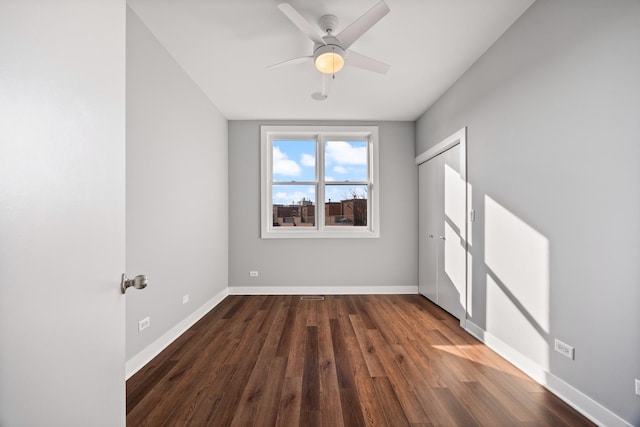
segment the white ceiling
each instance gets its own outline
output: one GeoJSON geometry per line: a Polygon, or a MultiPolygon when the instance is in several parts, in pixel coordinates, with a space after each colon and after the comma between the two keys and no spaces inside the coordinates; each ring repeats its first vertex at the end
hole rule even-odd
{"type": "MultiPolygon", "coordinates": [[[[276,6],[284,0],[127,0],[130,6],[227,119],[415,120],[449,88],[511,25],[535,0],[385,0],[391,11],[350,48],[391,65],[389,72],[383,75],[347,66],[338,73],[332,83],[328,100],[320,101],[312,99],[311,94],[321,90],[321,76],[311,62],[271,69],[265,67],[287,59],[312,54],[313,44],[276,6]]],[[[335,14],[339,20],[336,34],[374,5],[379,0],[287,0],[293,7],[314,24],[322,14],[335,14]]]]}

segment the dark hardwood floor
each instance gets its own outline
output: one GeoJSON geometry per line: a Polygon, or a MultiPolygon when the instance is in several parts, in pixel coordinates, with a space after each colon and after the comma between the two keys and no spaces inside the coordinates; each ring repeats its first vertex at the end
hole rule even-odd
{"type": "Polygon", "coordinates": [[[592,423],[461,329],[457,320],[420,295],[360,295],[356,296],[327,296],[325,301],[301,301],[299,296],[229,296],[127,382],[127,425],[132,426],[363,426],[476,426],[586,426],[592,423]]]}

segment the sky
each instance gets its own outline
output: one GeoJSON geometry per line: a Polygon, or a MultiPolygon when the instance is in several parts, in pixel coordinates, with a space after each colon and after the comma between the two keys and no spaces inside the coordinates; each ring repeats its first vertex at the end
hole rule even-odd
{"type": "MultiPolygon", "coordinates": [[[[366,186],[358,185],[331,185],[332,182],[339,183],[367,181],[367,141],[325,141],[323,145],[325,161],[324,177],[327,184],[325,191],[325,200],[337,201],[352,198],[351,193],[354,191],[362,195],[366,195],[366,186]]],[[[316,140],[283,141],[275,140],[273,144],[273,181],[283,183],[300,182],[313,183],[316,179],[316,140]]],[[[287,204],[296,203],[303,199],[316,201],[314,185],[278,185],[273,185],[272,200],[274,204],[287,204]]]]}

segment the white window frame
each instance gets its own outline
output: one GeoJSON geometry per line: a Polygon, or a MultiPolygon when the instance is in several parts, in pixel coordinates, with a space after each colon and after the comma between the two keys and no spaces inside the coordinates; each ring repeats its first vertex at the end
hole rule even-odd
{"type": "Polygon", "coordinates": [[[378,126],[261,126],[261,235],[262,239],[281,238],[380,238],[379,215],[379,204],[380,194],[379,187],[378,148],[378,126]],[[273,141],[282,139],[301,140],[308,140],[312,139],[316,141],[316,182],[309,185],[316,185],[316,191],[315,204],[316,208],[315,227],[295,228],[273,226],[272,192],[273,174],[272,146],[273,141]],[[349,185],[368,185],[368,193],[367,226],[325,226],[325,207],[324,196],[325,190],[324,141],[337,138],[344,140],[368,141],[368,182],[350,182],[349,185]]]}

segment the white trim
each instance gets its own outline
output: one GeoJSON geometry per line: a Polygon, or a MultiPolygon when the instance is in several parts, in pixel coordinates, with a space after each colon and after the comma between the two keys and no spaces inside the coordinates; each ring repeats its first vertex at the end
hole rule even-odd
{"type": "MultiPolygon", "coordinates": [[[[461,144],[461,148],[466,146],[466,127],[464,127],[445,139],[428,150],[415,157],[415,163],[418,165],[425,162],[438,155],[459,143],[461,144]]],[[[461,168],[466,172],[466,153],[464,153],[465,164],[461,164],[461,168]]]]}
{"type": "Polygon", "coordinates": [[[224,299],[229,295],[229,288],[226,288],[216,295],[195,311],[161,336],[148,346],[130,359],[126,361],[125,367],[126,377],[127,380],[142,368],[162,351],[224,299]]]}
{"type": "Polygon", "coordinates": [[[378,126],[274,126],[262,125],[261,130],[261,200],[260,213],[261,239],[284,238],[380,238],[379,134],[378,126]],[[272,157],[271,142],[273,138],[309,139],[313,138],[317,140],[316,156],[318,167],[316,174],[316,182],[310,183],[295,183],[302,185],[317,185],[316,192],[316,227],[290,229],[286,227],[273,227],[272,218],[272,196],[271,192],[272,176],[272,157]],[[356,227],[324,226],[324,212],[321,208],[324,204],[324,177],[323,142],[328,138],[345,137],[349,140],[364,138],[368,141],[369,148],[368,171],[368,181],[348,183],[351,185],[368,185],[369,208],[367,212],[367,227],[356,227]]]}
{"type": "Polygon", "coordinates": [[[499,339],[468,320],[464,329],[533,379],[596,424],[611,427],[632,427],[632,425],[582,392],[546,370],[541,366],[499,339]]]}
{"type": "Polygon", "coordinates": [[[536,363],[491,334],[485,331],[471,321],[467,320],[465,330],[482,342],[501,356],[520,369],[537,382],[544,385],[546,377],[546,371],[536,363]]]}
{"type": "Polygon", "coordinates": [[[256,286],[252,287],[234,286],[229,286],[229,295],[344,295],[367,294],[418,294],[418,287],[417,286],[316,286],[312,287],[296,286],[256,286]]]}

